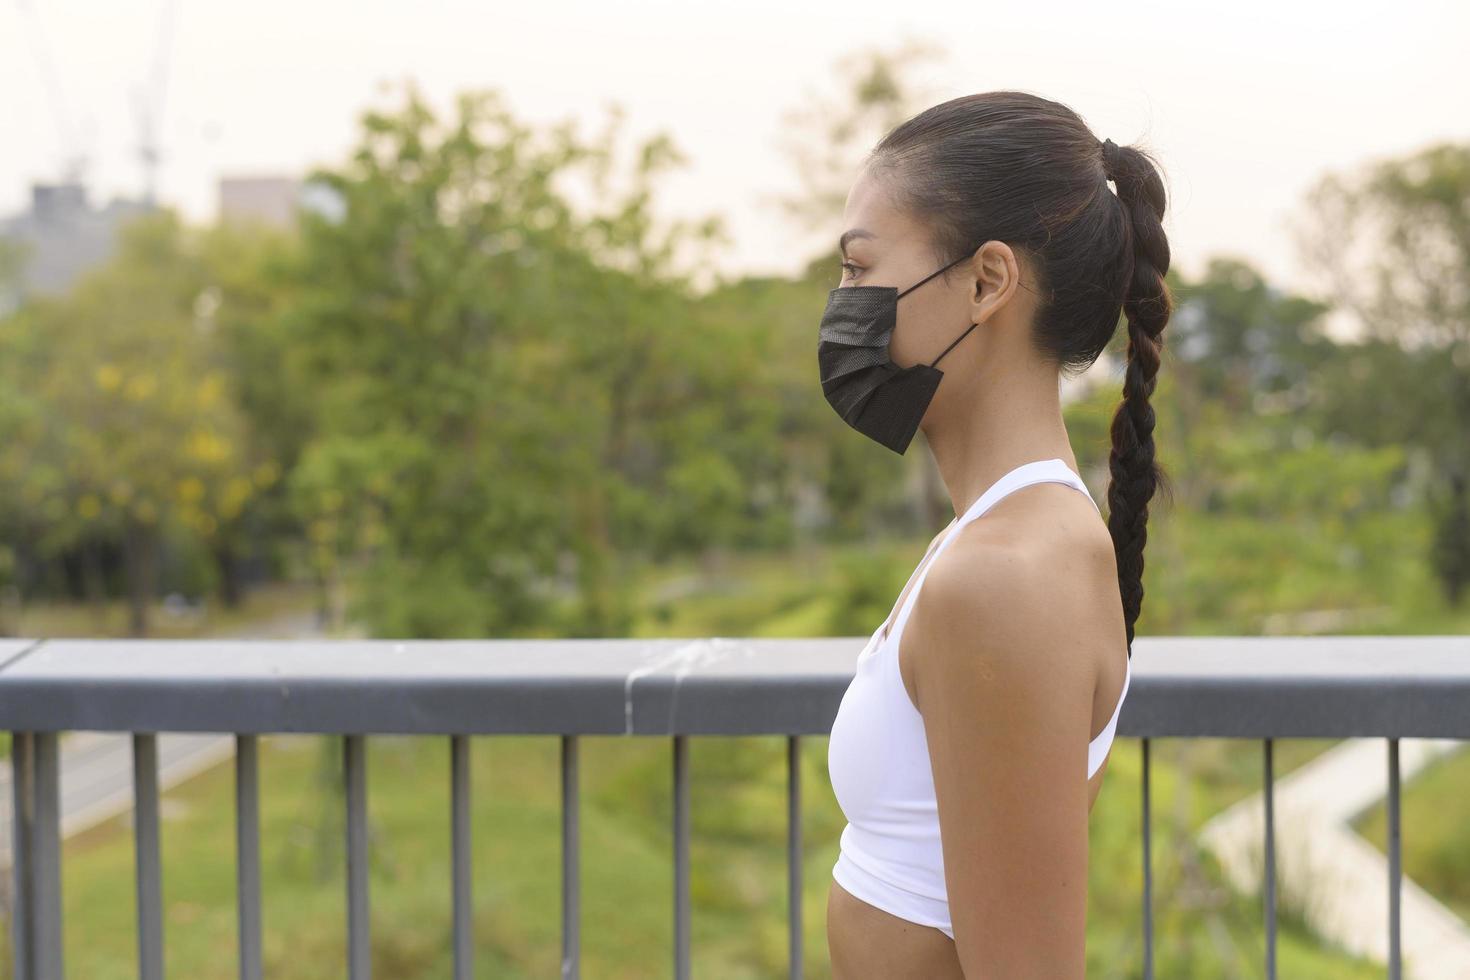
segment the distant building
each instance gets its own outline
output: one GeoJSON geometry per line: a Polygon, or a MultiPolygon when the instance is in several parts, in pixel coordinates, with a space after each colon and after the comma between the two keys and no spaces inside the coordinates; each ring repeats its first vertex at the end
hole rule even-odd
{"type": "Polygon", "coordinates": [[[0,221],[0,239],[22,251],[19,279],[11,289],[0,283],[0,314],[7,312],[32,295],[53,295],[66,291],[79,276],[111,256],[118,227],[128,219],[154,209],[144,202],[116,198],[100,209],[89,203],[84,185],[74,182],[32,185],[30,210],[0,221]]]}
{"type": "Polygon", "coordinates": [[[289,228],[295,226],[297,209],[301,206],[303,193],[302,181],[294,177],[276,176],[256,176],[252,177],[224,177],[218,181],[220,221],[257,221],[280,228],[289,228]]]}

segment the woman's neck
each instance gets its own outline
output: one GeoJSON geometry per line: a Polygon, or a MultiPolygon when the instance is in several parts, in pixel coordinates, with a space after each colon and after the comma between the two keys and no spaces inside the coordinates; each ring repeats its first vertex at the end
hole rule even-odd
{"type": "Polygon", "coordinates": [[[1005,474],[1023,463],[1058,457],[1075,469],[1076,465],[1063,418],[1055,369],[1042,368],[1027,378],[1010,372],[1003,384],[990,384],[983,379],[978,387],[959,393],[948,413],[926,422],[925,435],[951,500],[956,519],[1005,474]]]}

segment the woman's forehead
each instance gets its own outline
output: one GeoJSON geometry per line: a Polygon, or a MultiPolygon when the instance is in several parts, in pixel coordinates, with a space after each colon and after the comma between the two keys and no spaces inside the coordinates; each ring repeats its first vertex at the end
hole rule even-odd
{"type": "Polygon", "coordinates": [[[907,215],[896,207],[886,184],[865,172],[859,176],[850,189],[844,210],[843,233],[839,243],[845,247],[854,242],[869,241],[889,248],[916,236],[919,230],[907,215]]]}
{"type": "Polygon", "coordinates": [[[860,226],[871,229],[874,225],[881,224],[886,215],[892,211],[892,206],[882,186],[865,171],[855,181],[849,191],[846,202],[844,216],[847,220],[846,227],[851,228],[860,226]]]}

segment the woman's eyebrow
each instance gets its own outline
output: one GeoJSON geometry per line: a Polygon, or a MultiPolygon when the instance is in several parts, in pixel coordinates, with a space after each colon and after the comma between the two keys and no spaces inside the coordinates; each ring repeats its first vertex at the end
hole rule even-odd
{"type": "Polygon", "coordinates": [[[854,228],[845,232],[840,236],[839,243],[839,249],[845,256],[848,245],[854,239],[862,238],[873,239],[877,237],[871,232],[865,229],[859,228],[854,228]]]}

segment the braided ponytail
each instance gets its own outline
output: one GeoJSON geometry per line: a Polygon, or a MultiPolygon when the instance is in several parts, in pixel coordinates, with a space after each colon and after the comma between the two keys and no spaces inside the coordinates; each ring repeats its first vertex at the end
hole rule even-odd
{"type": "Polygon", "coordinates": [[[1163,350],[1162,332],[1172,312],[1173,300],[1164,278],[1170,263],[1170,250],[1161,222],[1165,209],[1165,189],[1156,167],[1142,152],[1131,146],[1119,146],[1109,139],[1102,142],[1103,170],[1115,184],[1124,220],[1122,263],[1127,271],[1123,310],[1127,320],[1127,357],[1122,399],[1111,422],[1110,480],[1107,492],[1109,507],[1108,527],[1114,543],[1130,658],[1135,623],[1139,615],[1144,592],[1142,581],[1149,503],[1164,475],[1156,461],[1153,434],[1155,415],[1150,403],[1163,350]]]}

